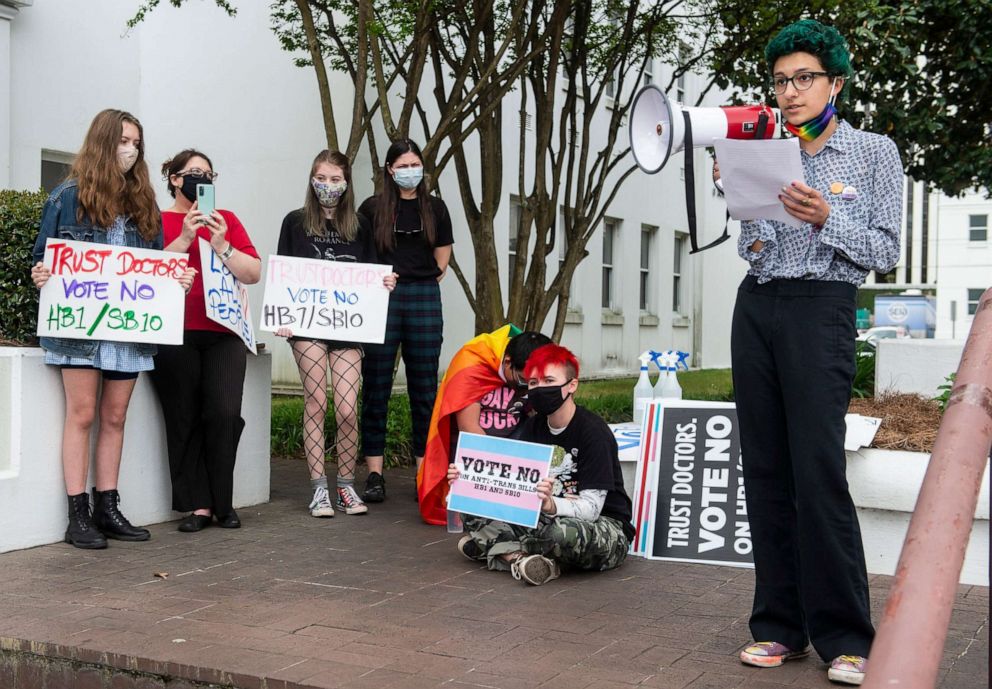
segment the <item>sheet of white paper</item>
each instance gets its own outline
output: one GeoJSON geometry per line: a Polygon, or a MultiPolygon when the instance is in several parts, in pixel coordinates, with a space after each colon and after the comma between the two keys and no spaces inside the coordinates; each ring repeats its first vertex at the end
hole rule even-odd
{"type": "Polygon", "coordinates": [[[857,414],[847,414],[845,418],[846,423],[845,450],[851,451],[855,451],[862,447],[869,447],[880,426],[881,419],[874,417],[868,417],[857,414]]]}
{"type": "Polygon", "coordinates": [[[797,228],[804,223],[788,214],[778,197],[782,187],[790,185],[792,181],[804,179],[798,139],[794,137],[787,139],[750,140],[717,139],[714,143],[724,189],[725,198],[731,218],[738,220],[764,219],[780,221],[797,228]]]}

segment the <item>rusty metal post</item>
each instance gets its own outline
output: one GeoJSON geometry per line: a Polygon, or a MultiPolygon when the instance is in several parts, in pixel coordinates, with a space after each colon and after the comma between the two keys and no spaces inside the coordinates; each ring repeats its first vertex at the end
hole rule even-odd
{"type": "Polygon", "coordinates": [[[902,549],[895,577],[871,652],[864,684],[864,689],[930,689],[935,686],[958,582],[972,525],[982,478],[992,442],[992,291],[991,287],[982,296],[964,350],[948,405],[939,428],[931,458],[902,549]]]}

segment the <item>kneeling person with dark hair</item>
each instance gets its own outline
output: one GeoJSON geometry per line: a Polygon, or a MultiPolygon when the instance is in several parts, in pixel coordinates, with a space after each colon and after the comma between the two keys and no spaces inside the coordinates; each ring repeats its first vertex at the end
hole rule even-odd
{"type": "MultiPolygon", "coordinates": [[[[528,399],[537,414],[525,421],[518,437],[522,440],[555,446],[550,475],[536,485],[542,499],[540,520],[536,529],[475,517],[466,517],[464,521],[468,534],[459,541],[458,548],[469,559],[486,561],[490,570],[510,570],[514,577],[536,586],[559,577],[561,568],[600,571],[617,568],[624,560],[635,532],[631,522],[631,502],[624,489],[616,442],[610,429],[602,419],[575,403],[574,394],[578,386],[579,363],[568,349],[550,343],[534,351],[527,363],[528,399]]],[[[458,466],[453,464],[448,469],[449,484],[459,476],[458,466]]]]}

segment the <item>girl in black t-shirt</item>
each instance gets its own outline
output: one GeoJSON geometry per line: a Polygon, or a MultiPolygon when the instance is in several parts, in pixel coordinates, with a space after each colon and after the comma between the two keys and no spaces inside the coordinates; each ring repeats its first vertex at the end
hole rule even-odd
{"type": "MultiPolygon", "coordinates": [[[[362,345],[356,343],[300,337],[294,337],[291,328],[280,328],[275,334],[289,338],[304,389],[304,446],[309,467],[313,497],[309,507],[313,517],[333,517],[335,508],[348,514],[364,514],[368,509],[354,488],[355,470],[358,453],[357,404],[361,378],[362,345]],[[332,506],[324,465],[325,457],[324,419],[327,411],[327,364],[331,369],[337,431],[335,444],[338,461],[337,483],[334,501],[332,506]]],[[[378,259],[368,220],[356,215],[350,161],[339,152],[324,150],[314,159],[303,208],[290,212],[283,221],[277,252],[281,255],[323,260],[375,263],[378,259]]],[[[392,290],[396,282],[396,274],[384,277],[385,288],[392,290]]]]}
{"type": "Polygon", "coordinates": [[[398,275],[398,284],[390,300],[385,339],[383,345],[367,345],[364,366],[363,412],[362,417],[363,450],[369,470],[363,498],[369,502],[381,502],[385,497],[385,486],[382,474],[388,400],[391,392],[396,354],[400,348],[406,370],[412,420],[412,450],[419,468],[424,454],[429,423],[435,400],[443,325],[439,283],[446,271],[453,243],[450,217],[443,201],[430,194],[424,179],[423,157],[417,145],[407,139],[392,144],[386,154],[382,194],[366,199],[358,213],[371,221],[376,248],[382,261],[391,264],[398,275]]]}

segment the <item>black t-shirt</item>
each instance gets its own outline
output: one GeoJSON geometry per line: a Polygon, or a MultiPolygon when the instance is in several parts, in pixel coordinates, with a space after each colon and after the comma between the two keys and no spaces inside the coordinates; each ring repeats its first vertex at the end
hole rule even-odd
{"type": "MultiPolygon", "coordinates": [[[[434,280],[442,273],[433,256],[433,248],[453,245],[453,240],[451,220],[445,203],[439,198],[431,196],[430,201],[436,229],[436,240],[433,247],[427,240],[421,226],[419,199],[400,199],[398,209],[393,228],[394,245],[392,251],[379,251],[381,262],[391,264],[394,270],[399,276],[398,281],[404,283],[434,280]]],[[[374,227],[376,208],[379,197],[374,196],[364,200],[359,209],[359,215],[367,218],[370,227],[374,227]]]]}
{"type": "Polygon", "coordinates": [[[526,420],[519,434],[521,440],[557,446],[552,460],[551,475],[555,480],[554,495],[560,497],[575,494],[582,490],[606,490],[607,494],[601,514],[620,521],[629,542],[633,540],[636,531],[631,523],[632,511],[631,501],[625,492],[616,441],[608,426],[600,417],[580,406],[576,406],[576,412],[566,428],[558,435],[552,434],[549,429],[546,416],[538,414],[526,420]]]}
{"type": "Polygon", "coordinates": [[[381,263],[376,251],[370,224],[367,219],[358,215],[358,231],[355,239],[349,242],[343,239],[337,230],[332,220],[325,220],[325,236],[308,235],[305,227],[303,209],[298,209],[287,214],[283,221],[276,254],[303,258],[365,263],[381,263]]]}

